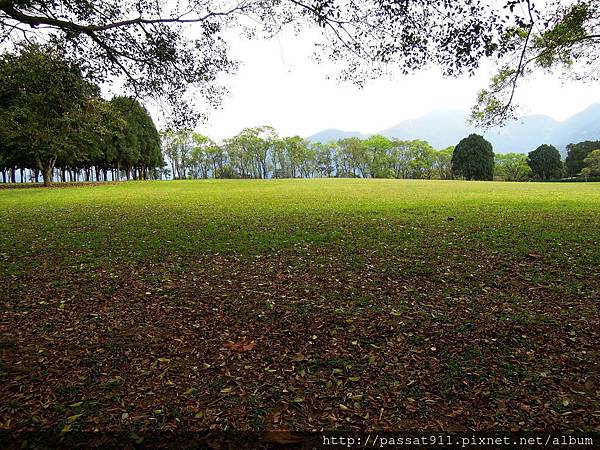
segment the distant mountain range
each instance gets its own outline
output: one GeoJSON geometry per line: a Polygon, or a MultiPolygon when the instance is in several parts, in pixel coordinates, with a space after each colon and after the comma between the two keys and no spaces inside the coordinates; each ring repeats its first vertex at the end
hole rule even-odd
{"type": "MultiPolygon", "coordinates": [[[[434,147],[440,149],[456,144],[463,138],[472,133],[482,134],[493,145],[495,153],[505,153],[512,152],[527,153],[542,144],[552,144],[564,152],[566,144],[588,140],[600,140],[600,103],[596,103],[564,121],[558,121],[546,115],[531,115],[525,116],[516,121],[509,122],[506,126],[487,130],[478,130],[467,123],[468,112],[461,110],[442,110],[429,113],[416,119],[402,121],[392,127],[372,134],[380,134],[390,138],[396,138],[406,140],[421,139],[427,141],[434,147]]],[[[365,138],[369,136],[357,132],[327,129],[306,138],[312,142],[328,142],[349,137],[365,138]]]]}

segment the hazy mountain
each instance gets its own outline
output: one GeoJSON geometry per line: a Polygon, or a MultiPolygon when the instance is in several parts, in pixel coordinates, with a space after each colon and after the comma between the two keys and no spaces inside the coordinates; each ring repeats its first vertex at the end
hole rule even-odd
{"type": "Polygon", "coordinates": [[[554,138],[557,146],[564,147],[570,143],[588,140],[600,140],[600,104],[593,104],[583,111],[572,116],[565,121],[560,123],[559,133],[554,138]]]}
{"type": "Polygon", "coordinates": [[[387,129],[383,130],[378,133],[390,138],[397,138],[407,140],[420,139],[428,141],[435,148],[444,148],[457,143],[463,138],[474,131],[466,122],[467,112],[460,110],[441,110],[432,112],[415,119],[405,120],[387,129]]]}
{"type": "Polygon", "coordinates": [[[517,121],[511,121],[504,127],[487,130],[477,130],[476,132],[485,136],[492,144],[496,153],[507,153],[511,152],[526,153],[536,148],[542,144],[550,144],[557,145],[555,136],[561,123],[548,116],[542,115],[529,115],[521,118],[517,121]]]}
{"type": "MultiPolygon", "coordinates": [[[[440,149],[456,144],[463,138],[474,132],[484,135],[492,144],[496,153],[519,152],[526,153],[545,143],[553,144],[562,151],[568,143],[589,140],[600,140],[600,104],[593,104],[583,111],[574,115],[565,121],[559,122],[548,116],[542,115],[531,115],[525,116],[516,121],[509,122],[506,126],[487,130],[479,130],[474,128],[467,123],[468,112],[461,110],[441,110],[432,112],[415,119],[401,121],[394,126],[376,133],[389,137],[409,140],[414,139],[422,139],[427,141],[436,148],[440,149]]],[[[348,137],[367,137],[360,133],[337,130],[326,130],[307,138],[312,142],[327,142],[348,137]]]]}
{"type": "Polygon", "coordinates": [[[358,132],[351,132],[335,129],[328,129],[319,132],[307,138],[309,141],[314,142],[328,143],[329,142],[352,137],[364,138],[368,137],[358,132]]]}

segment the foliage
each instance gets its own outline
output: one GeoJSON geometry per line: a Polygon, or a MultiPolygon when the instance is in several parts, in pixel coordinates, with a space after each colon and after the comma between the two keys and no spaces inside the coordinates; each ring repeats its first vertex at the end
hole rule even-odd
{"type": "Polygon", "coordinates": [[[71,180],[77,180],[81,171],[87,179],[108,179],[108,170],[113,170],[113,180],[123,171],[127,177],[142,178],[156,177],[155,168],[163,166],[158,133],[150,116],[137,100],[123,97],[118,97],[108,102],[99,97],[99,88],[82,77],[79,66],[68,59],[61,51],[49,46],[26,45],[20,47],[18,53],[6,53],[0,56],[0,143],[0,167],[4,181],[8,181],[6,174],[10,172],[10,178],[14,183],[16,170],[21,170],[21,182],[28,171],[36,182],[41,172],[45,186],[52,182],[57,167],[61,181],[66,181],[68,173],[71,180]]]}
{"type": "Polygon", "coordinates": [[[543,144],[533,151],[529,152],[527,162],[531,169],[533,176],[541,180],[546,180],[561,177],[563,168],[560,153],[554,146],[543,144]]]}
{"type": "Polygon", "coordinates": [[[375,134],[367,139],[349,138],[326,144],[320,143],[310,143],[298,136],[280,137],[271,126],[244,129],[241,133],[218,144],[206,137],[185,129],[163,132],[163,155],[170,164],[175,178],[185,178],[189,175],[194,178],[306,178],[318,177],[359,178],[426,178],[451,179],[451,158],[453,147],[438,152],[426,142],[419,140],[408,141],[392,140],[375,134]]]}
{"type": "Polygon", "coordinates": [[[600,148],[600,141],[585,141],[583,142],[567,144],[567,154],[565,162],[565,169],[567,177],[572,177],[580,174],[585,165],[584,160],[592,151],[600,148]]]}
{"type": "Polygon", "coordinates": [[[120,134],[115,136],[111,141],[107,150],[108,154],[114,155],[114,159],[108,162],[115,162],[118,170],[124,169],[128,180],[131,172],[134,178],[140,177],[146,179],[148,172],[164,165],[161,151],[159,134],[152,119],[146,109],[135,99],[127,97],[115,97],[110,102],[112,108],[121,115],[124,121],[123,127],[120,134]]]}
{"type": "Polygon", "coordinates": [[[317,29],[320,33],[306,33],[315,37],[316,57],[331,59],[341,63],[340,78],[362,84],[367,79],[379,76],[390,67],[399,67],[406,73],[434,63],[448,76],[463,72],[473,73],[482,58],[504,53],[515,45],[504,37],[507,30],[525,23],[513,6],[521,1],[506,0],[498,6],[474,0],[423,0],[398,2],[394,0],[338,0],[280,1],[250,0],[241,2],[234,0],[176,0],[169,2],[144,2],[125,0],[115,3],[96,0],[56,1],[28,0],[0,0],[0,42],[22,37],[48,39],[59,43],[86,68],[86,73],[98,82],[116,78],[123,79],[127,88],[137,96],[165,98],[175,119],[188,124],[198,117],[199,107],[187,93],[190,85],[200,91],[202,100],[214,105],[221,100],[223,92],[217,85],[218,74],[232,72],[237,64],[230,59],[227,39],[234,35],[270,37],[285,28],[299,33],[306,29],[317,29]],[[40,36],[35,31],[44,28],[44,34],[40,36]]]}
{"type": "Polygon", "coordinates": [[[393,143],[386,137],[379,135],[374,135],[364,141],[364,145],[368,154],[367,162],[367,166],[370,176],[374,178],[390,178],[392,175],[392,171],[389,163],[390,159],[390,151],[393,147],[393,143]]]}
{"type": "Polygon", "coordinates": [[[20,47],[17,54],[4,53],[0,58],[0,138],[10,150],[6,156],[14,160],[15,165],[33,168],[42,171],[45,185],[50,184],[52,171],[57,161],[73,160],[81,147],[87,147],[93,157],[95,151],[99,151],[102,136],[108,132],[110,118],[106,109],[100,101],[97,87],[83,79],[78,67],[56,50],[31,45],[20,47]]]}
{"type": "Polygon", "coordinates": [[[494,163],[494,155],[492,145],[481,136],[476,134],[473,134],[461,140],[455,148],[453,152],[451,161],[453,175],[462,177],[468,180],[489,180],[493,179],[494,163]]]}
{"type": "Polygon", "coordinates": [[[580,173],[587,179],[589,177],[596,177],[600,176],[600,149],[596,149],[589,153],[589,155],[585,158],[584,162],[585,166],[580,173]]]}
{"type": "Polygon", "coordinates": [[[519,153],[509,153],[505,154],[496,154],[495,156],[494,175],[506,181],[523,181],[529,178],[531,174],[531,169],[527,162],[527,155],[519,153]]]}
{"type": "Polygon", "coordinates": [[[598,75],[594,63],[598,57],[598,43],[600,39],[600,3],[592,0],[575,0],[571,2],[555,1],[548,1],[539,9],[530,1],[515,0],[507,2],[510,11],[524,10],[524,14],[515,21],[515,25],[505,29],[499,53],[502,59],[498,72],[491,78],[489,87],[480,91],[476,104],[473,108],[471,118],[476,125],[487,127],[501,124],[517,115],[518,107],[514,100],[519,82],[530,75],[536,70],[559,71],[578,80],[598,81],[598,75]]]}
{"type": "Polygon", "coordinates": [[[434,169],[437,173],[439,179],[445,180],[452,179],[452,157],[455,147],[456,146],[451,146],[447,148],[436,152],[435,151],[434,158],[434,164],[433,162],[434,169]]]}
{"type": "Polygon", "coordinates": [[[171,174],[174,179],[185,179],[188,171],[192,163],[192,153],[195,143],[193,139],[194,134],[192,130],[183,128],[175,131],[170,129],[163,131],[161,135],[161,144],[163,153],[165,158],[171,165],[171,174]]]}

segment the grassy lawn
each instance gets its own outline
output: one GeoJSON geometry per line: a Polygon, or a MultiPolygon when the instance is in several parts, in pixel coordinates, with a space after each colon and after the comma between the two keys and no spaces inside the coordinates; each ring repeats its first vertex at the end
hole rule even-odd
{"type": "Polygon", "coordinates": [[[0,428],[12,430],[87,430],[312,429],[471,430],[600,430],[600,183],[513,183],[327,179],[323,180],[135,182],[88,187],[0,190],[0,428]]]}

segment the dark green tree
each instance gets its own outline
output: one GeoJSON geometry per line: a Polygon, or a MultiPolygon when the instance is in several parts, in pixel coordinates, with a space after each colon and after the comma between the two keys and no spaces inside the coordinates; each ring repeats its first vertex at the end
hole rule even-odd
{"type": "Polygon", "coordinates": [[[111,148],[107,151],[111,156],[112,160],[116,163],[118,171],[124,170],[127,179],[147,179],[154,168],[165,166],[161,151],[160,136],[152,119],[147,110],[136,99],[128,97],[115,97],[110,102],[112,108],[120,114],[124,121],[123,127],[120,131],[108,144],[111,148]]]}
{"type": "Polygon", "coordinates": [[[593,176],[597,177],[600,176],[600,149],[591,151],[584,161],[585,166],[580,173],[586,178],[586,181],[589,176],[593,176]]]}
{"type": "Polygon", "coordinates": [[[558,178],[562,175],[563,165],[559,151],[552,145],[543,144],[533,151],[529,152],[527,162],[531,169],[533,176],[541,180],[546,180],[558,178]]]}
{"type": "Polygon", "coordinates": [[[451,161],[453,175],[462,177],[468,180],[492,180],[494,171],[494,155],[492,145],[480,135],[473,134],[461,140],[455,148],[453,152],[451,161]]]}
{"type": "Polygon", "coordinates": [[[584,159],[593,151],[600,148],[600,141],[585,141],[583,142],[567,144],[567,154],[565,162],[565,167],[566,175],[570,177],[577,176],[585,166],[584,159]]]}
{"type": "Polygon", "coordinates": [[[80,149],[93,147],[98,141],[99,135],[103,132],[97,109],[100,105],[98,87],[83,79],[79,67],[64,57],[61,52],[50,47],[29,45],[21,46],[16,54],[6,53],[0,56],[0,140],[7,143],[17,154],[15,160],[22,168],[24,164],[42,172],[45,186],[52,182],[52,173],[57,161],[73,160],[75,155],[80,149]]]}

